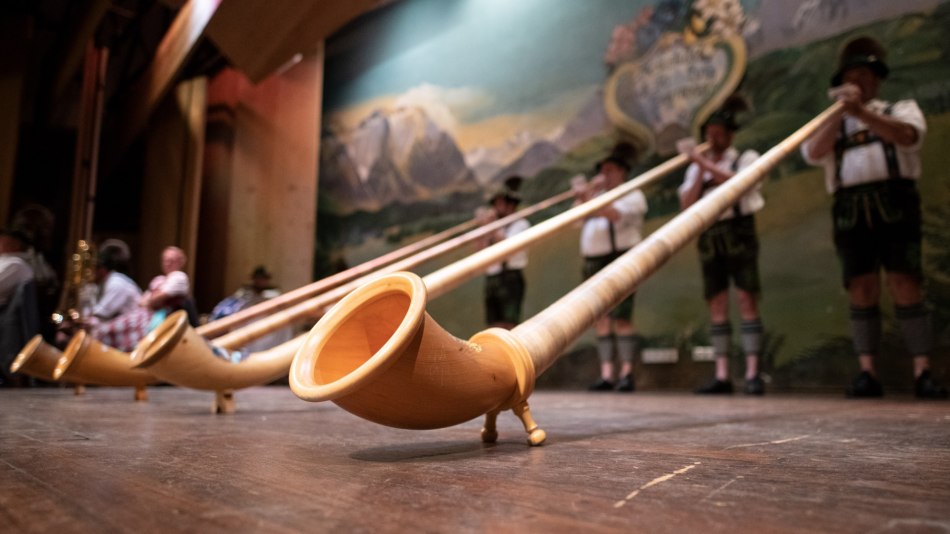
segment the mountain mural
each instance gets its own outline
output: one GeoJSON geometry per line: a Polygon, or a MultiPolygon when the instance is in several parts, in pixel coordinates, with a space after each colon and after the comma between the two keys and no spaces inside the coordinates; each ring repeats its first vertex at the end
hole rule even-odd
{"type": "Polygon", "coordinates": [[[341,214],[358,210],[375,211],[391,203],[410,203],[456,192],[474,191],[478,188],[474,175],[466,164],[463,156],[452,137],[441,129],[420,108],[404,107],[390,112],[376,111],[360,123],[354,131],[339,135],[324,131],[321,159],[321,186],[328,208],[341,214]]]}
{"type": "Polygon", "coordinates": [[[553,142],[563,152],[569,151],[590,138],[604,134],[612,128],[605,110],[603,88],[599,87],[588,99],[578,112],[564,126],[553,142]]]}
{"type": "Polygon", "coordinates": [[[519,157],[496,173],[491,182],[493,184],[501,183],[508,177],[512,175],[519,175],[523,177],[531,177],[535,175],[558,160],[562,154],[561,150],[553,143],[545,140],[541,140],[534,143],[527,148],[519,157]]]}

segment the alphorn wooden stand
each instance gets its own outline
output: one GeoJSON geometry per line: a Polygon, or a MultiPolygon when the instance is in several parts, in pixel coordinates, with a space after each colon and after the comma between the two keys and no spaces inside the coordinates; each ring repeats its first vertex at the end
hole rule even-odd
{"type": "MultiPolygon", "coordinates": [[[[214,355],[213,349],[179,316],[172,315],[141,342],[132,355],[133,364],[147,369],[159,378],[174,384],[198,389],[231,390],[269,382],[286,373],[294,356],[306,337],[302,335],[268,351],[253,354],[238,364],[229,363],[214,355]],[[274,377],[271,373],[282,366],[282,372],[274,377]]],[[[668,174],[688,161],[685,156],[677,156],[633,180],[490,247],[484,249],[453,265],[462,265],[458,268],[447,267],[428,276],[432,298],[442,295],[455,286],[479,274],[491,264],[548,237],[555,235],[565,227],[594,213],[620,198],[668,174]],[[440,276],[445,270],[451,270],[452,274],[440,276]]],[[[369,280],[379,276],[377,272],[268,317],[215,340],[215,345],[224,349],[238,347],[257,337],[305,316],[321,316],[324,309],[369,280]]],[[[516,219],[527,216],[526,209],[484,226],[479,229],[380,270],[386,272],[415,265],[498,229],[516,219]]],[[[574,192],[567,191],[533,207],[539,210],[571,198],[574,192]]],[[[216,406],[215,411],[227,411],[216,406]]]]}
{"type": "MultiPolygon", "coordinates": [[[[496,440],[495,420],[500,412],[511,408],[523,423],[531,445],[540,445],[546,436],[533,420],[527,403],[536,377],[550,367],[570,344],[672,256],[712,224],[784,158],[841,110],[838,102],[636,246],[543,311],[509,331],[492,327],[464,342],[445,331],[426,314],[427,283],[412,273],[397,273],[377,279],[349,295],[317,323],[295,357],[290,372],[290,387],[300,398],[310,401],[332,400],[346,410],[371,421],[390,426],[414,429],[437,428],[457,424],[487,414],[482,440],[496,440]]],[[[458,275],[444,274],[442,280],[458,275]]]]}

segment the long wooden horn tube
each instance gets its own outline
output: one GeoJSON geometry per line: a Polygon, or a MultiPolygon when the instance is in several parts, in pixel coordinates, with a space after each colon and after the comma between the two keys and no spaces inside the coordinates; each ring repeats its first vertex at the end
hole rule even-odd
{"type": "Polygon", "coordinates": [[[10,366],[10,373],[20,372],[45,381],[54,381],[53,373],[57,363],[62,355],[61,351],[45,342],[41,335],[37,334],[22,348],[10,366]]]}
{"type": "Polygon", "coordinates": [[[410,269],[416,266],[456,249],[499,229],[518,219],[526,217],[569,199],[572,195],[571,191],[566,191],[515,213],[417,253],[409,257],[342,285],[320,295],[291,306],[215,339],[215,344],[221,348],[235,349],[246,345],[250,342],[282,328],[302,318],[318,316],[328,306],[337,301],[351,291],[378,275],[410,269]]]}
{"type": "Polygon", "coordinates": [[[672,256],[711,224],[785,157],[841,109],[838,102],[658,230],[601,271],[538,314],[511,330],[491,328],[463,341],[442,330],[425,312],[426,284],[413,273],[398,273],[380,278],[346,296],[316,324],[293,361],[289,377],[292,391],[306,401],[330,400],[358,416],[389,426],[418,429],[451,426],[487,413],[483,439],[491,441],[497,437],[494,422],[499,412],[510,408],[522,419],[532,445],[543,443],[545,436],[532,419],[526,402],[537,376],[552,365],[564,349],[672,256]]]}
{"type": "MultiPolygon", "coordinates": [[[[268,382],[286,373],[295,354],[307,336],[302,335],[272,350],[253,354],[236,365],[215,356],[210,345],[188,331],[190,327],[179,316],[170,316],[141,342],[132,355],[133,364],[147,369],[160,379],[178,385],[200,389],[235,389],[268,382]],[[256,364],[250,365],[260,356],[276,369],[283,365],[282,373],[273,376],[255,371],[256,364]],[[225,367],[235,368],[246,366],[247,371],[229,368],[225,374],[225,367]]],[[[427,283],[432,283],[432,298],[447,292],[450,288],[479,273],[481,269],[556,232],[678,168],[689,160],[684,156],[677,156],[631,181],[501,242],[475,253],[465,261],[462,269],[443,268],[427,277],[427,283]],[[445,277],[441,273],[448,270],[454,271],[445,277]]],[[[317,314],[366,282],[379,276],[377,272],[285,310],[213,341],[216,346],[225,348],[240,346],[253,339],[234,336],[269,322],[281,326],[302,316],[317,314]]],[[[380,271],[387,272],[397,268],[405,269],[457,246],[451,242],[446,242],[380,271]]],[[[478,237],[526,215],[524,210],[470,233],[478,237]]],[[[572,197],[570,191],[549,199],[543,209],[572,197]]],[[[451,241],[461,241],[467,236],[462,236],[451,241]]]]}
{"type": "Polygon", "coordinates": [[[233,314],[198,327],[196,330],[199,335],[210,338],[226,332],[236,326],[278,309],[292,305],[373,271],[383,266],[416,253],[463,232],[470,230],[479,224],[475,218],[467,221],[350,268],[317,281],[287,292],[268,300],[239,311],[233,314]]]}
{"type": "MultiPolygon", "coordinates": [[[[466,267],[438,279],[438,285],[445,284],[446,288],[455,285],[476,274],[477,270],[528,246],[545,237],[549,237],[575,222],[581,220],[633,191],[641,188],[686,164],[688,160],[687,156],[679,155],[640,175],[636,178],[544,222],[499,243],[476,253],[460,263],[466,267]]],[[[505,226],[511,222],[530,214],[520,211],[452,240],[448,241],[333,290],[276,313],[245,327],[215,339],[215,345],[226,348],[237,348],[303,317],[318,318],[326,307],[336,302],[348,293],[379,275],[406,270],[447,252],[505,226]]],[[[568,191],[552,199],[552,204],[571,198],[572,192],[568,191]]],[[[432,288],[440,295],[443,288],[432,288]]]]}
{"type": "MultiPolygon", "coordinates": [[[[571,198],[571,191],[566,191],[518,211],[514,214],[502,219],[503,223],[492,224],[491,230],[480,229],[470,232],[481,223],[475,218],[341,272],[283,294],[226,317],[196,328],[198,334],[208,338],[217,336],[237,325],[278,309],[287,307],[379,269],[388,264],[417,254],[462,232],[468,233],[460,237],[445,248],[441,249],[443,253],[468,243],[518,218],[523,218],[548,208],[571,198]]],[[[394,270],[405,270],[408,266],[402,265],[394,270]]]]}

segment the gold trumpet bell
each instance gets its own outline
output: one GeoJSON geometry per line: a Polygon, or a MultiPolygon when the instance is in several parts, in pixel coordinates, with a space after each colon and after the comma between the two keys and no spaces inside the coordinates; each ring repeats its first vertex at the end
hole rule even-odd
{"type": "Polygon", "coordinates": [[[132,368],[132,363],[129,354],[104,344],[94,338],[85,331],[79,330],[72,338],[57,363],[53,373],[54,379],[89,384],[108,386],[131,386],[136,388],[135,400],[147,400],[145,385],[157,382],[156,378],[146,371],[132,368]]]}
{"type": "Polygon", "coordinates": [[[62,355],[61,351],[45,342],[41,335],[37,334],[22,348],[10,366],[10,373],[20,372],[39,379],[51,382],[55,380],[53,375],[57,363],[62,355]]]}
{"type": "Polygon", "coordinates": [[[529,395],[534,381],[534,371],[529,357],[505,330],[493,329],[480,333],[467,342],[456,338],[439,326],[425,311],[427,292],[422,280],[411,273],[395,273],[375,280],[353,292],[331,309],[312,330],[295,357],[289,379],[292,391],[306,401],[331,400],[349,412],[379,424],[405,429],[432,429],[455,425],[487,413],[494,414],[519,404],[529,395]]]}

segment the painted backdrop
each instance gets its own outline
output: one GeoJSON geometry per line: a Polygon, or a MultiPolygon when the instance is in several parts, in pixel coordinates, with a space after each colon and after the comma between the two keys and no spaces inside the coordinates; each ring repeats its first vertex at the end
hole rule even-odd
{"type": "MultiPolygon", "coordinates": [[[[736,145],[766,151],[829,104],[825,93],[840,44],[858,34],[876,35],[890,50],[891,77],[884,86],[884,98],[916,98],[926,113],[930,129],[924,150],[925,174],[921,182],[928,226],[925,250],[929,288],[939,334],[938,373],[946,376],[950,330],[950,186],[947,181],[950,91],[950,2],[935,0],[807,0],[660,0],[401,0],[356,21],[327,43],[317,242],[317,277],[358,263],[470,218],[487,193],[513,173],[527,178],[522,190],[527,205],[568,188],[571,176],[587,173],[621,139],[640,148],[640,171],[667,158],[679,137],[697,134],[699,124],[736,87],[753,103],[736,145]]],[[[847,326],[847,304],[830,238],[829,204],[820,173],[794,156],[781,164],[764,185],[767,206],[758,219],[762,239],[763,317],[768,333],[767,367],[775,380],[785,385],[830,386],[845,382],[853,365],[847,326]]],[[[706,343],[707,322],[695,252],[690,246],[638,289],[636,321],[651,347],[677,347],[687,360],[692,347],[706,343]]],[[[576,228],[531,250],[525,314],[535,314],[581,281],[576,228]]],[[[464,338],[483,328],[479,279],[430,304],[431,313],[456,335],[464,338]]],[[[650,204],[647,229],[654,229],[675,214],[679,174],[646,191],[650,204]]],[[[423,275],[472,251],[468,248],[417,270],[423,275]]],[[[901,354],[900,343],[889,321],[886,342],[888,353],[901,354]]],[[[909,375],[909,362],[892,356],[893,367],[909,375]]]]}

